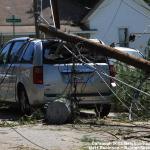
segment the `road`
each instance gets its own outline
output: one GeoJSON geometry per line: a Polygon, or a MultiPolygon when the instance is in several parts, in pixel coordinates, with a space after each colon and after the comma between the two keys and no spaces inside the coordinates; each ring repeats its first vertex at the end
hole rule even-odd
{"type": "Polygon", "coordinates": [[[100,148],[105,148],[109,145],[111,148],[115,145],[120,149],[124,150],[128,144],[128,148],[133,149],[137,144],[139,148],[146,148],[149,150],[150,148],[150,122],[130,122],[122,117],[122,121],[118,119],[121,114],[117,114],[111,113],[109,117],[104,119],[97,119],[92,115],[84,116],[78,119],[75,123],[71,124],[59,125],[61,126],[55,125],[47,125],[42,121],[40,120],[34,124],[29,123],[29,122],[25,125],[21,125],[19,121],[21,117],[18,111],[13,108],[8,108],[4,106],[0,109],[0,150],[39,150],[43,149],[54,150],[90,150],[91,146],[94,147],[95,145],[103,147],[100,148]],[[144,142],[148,140],[149,142],[144,142]],[[140,143],[141,147],[138,145],[140,143]]]}

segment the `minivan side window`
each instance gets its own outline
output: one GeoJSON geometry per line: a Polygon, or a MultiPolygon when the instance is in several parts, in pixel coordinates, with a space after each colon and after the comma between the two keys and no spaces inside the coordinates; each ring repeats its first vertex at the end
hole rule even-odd
{"type": "Polygon", "coordinates": [[[14,43],[11,50],[9,57],[9,62],[14,62],[12,63],[17,62],[17,58],[20,56],[17,57],[18,54],[19,56],[18,52],[25,42],[26,41],[18,41],[14,43]],[[15,60],[15,58],[16,58],[16,59],[15,60]]]}
{"type": "Polygon", "coordinates": [[[28,46],[23,52],[21,56],[21,63],[32,63],[33,59],[34,49],[34,44],[32,43],[31,42],[28,46]]]}
{"type": "Polygon", "coordinates": [[[9,43],[1,50],[0,55],[0,63],[3,64],[7,63],[8,56],[12,43],[9,43]]]}

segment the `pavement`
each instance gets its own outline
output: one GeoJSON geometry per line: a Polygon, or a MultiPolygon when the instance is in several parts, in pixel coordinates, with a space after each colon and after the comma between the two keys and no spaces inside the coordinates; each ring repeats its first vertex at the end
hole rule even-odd
{"type": "Polygon", "coordinates": [[[140,148],[139,150],[145,149],[150,150],[150,121],[146,121],[130,122],[127,118],[127,113],[122,116],[126,115],[126,119],[122,120],[123,121],[116,119],[122,114],[111,113],[108,118],[103,119],[99,119],[95,118],[94,113],[89,114],[90,112],[88,111],[88,115],[83,115],[83,117],[76,119],[74,123],[70,124],[58,125],[47,125],[42,119],[33,124],[30,122],[24,125],[19,123],[21,118],[20,114],[17,110],[3,106],[0,110],[0,150],[43,150],[41,149],[48,150],[80,150],[105,149],[111,149],[115,146],[120,150],[140,148]]]}

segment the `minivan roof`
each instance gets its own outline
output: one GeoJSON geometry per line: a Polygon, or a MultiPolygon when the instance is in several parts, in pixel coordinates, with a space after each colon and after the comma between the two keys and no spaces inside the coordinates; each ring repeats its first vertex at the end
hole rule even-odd
{"type": "Polygon", "coordinates": [[[121,51],[128,52],[134,52],[137,51],[135,52],[140,51],[135,49],[125,47],[112,47],[114,48],[121,51]]]}
{"type": "Polygon", "coordinates": [[[32,38],[29,37],[18,37],[20,38],[15,38],[9,41],[15,41],[28,40],[32,38]]]}
{"type": "Polygon", "coordinates": [[[144,58],[144,56],[139,50],[125,47],[112,47],[114,48],[125,53],[129,53],[127,54],[133,55],[139,58],[144,58]]]}

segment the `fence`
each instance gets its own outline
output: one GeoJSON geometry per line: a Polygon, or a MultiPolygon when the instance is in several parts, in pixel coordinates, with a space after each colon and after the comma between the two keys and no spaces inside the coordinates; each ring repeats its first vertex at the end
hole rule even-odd
{"type": "Polygon", "coordinates": [[[35,33],[34,32],[30,32],[28,33],[16,33],[15,37],[14,35],[13,37],[12,33],[0,33],[0,45],[4,44],[5,43],[13,38],[24,37],[30,37],[34,38],[35,37],[35,33]]]}

